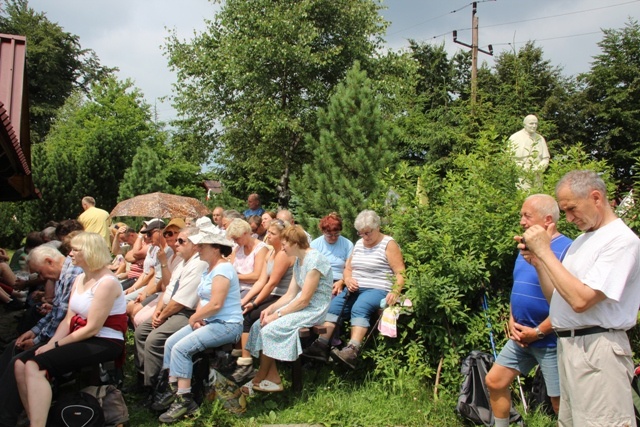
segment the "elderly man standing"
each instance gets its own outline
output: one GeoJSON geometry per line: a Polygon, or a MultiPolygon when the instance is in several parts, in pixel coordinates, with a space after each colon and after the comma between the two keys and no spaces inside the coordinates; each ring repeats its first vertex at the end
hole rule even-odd
{"type": "Polygon", "coordinates": [[[73,265],[69,256],[66,257],[55,248],[43,245],[31,250],[27,261],[31,271],[36,273],[42,278],[55,281],[55,293],[52,310],[46,315],[30,330],[19,336],[14,342],[8,345],[0,360],[0,410],[0,426],[15,426],[22,407],[15,379],[13,367],[17,359],[27,354],[35,352],[39,347],[47,343],[54,334],[60,323],[66,315],[72,286],[75,278],[83,272],[81,268],[73,265]]]}
{"type": "Polygon", "coordinates": [[[606,187],[602,179],[593,171],[571,171],[556,184],[556,198],[568,221],[573,223],[584,233],[575,240],[562,263],[557,259],[550,246],[551,236],[556,232],[555,223],[546,228],[537,225],[529,228],[522,237],[516,237],[525,259],[533,264],[537,271],[545,296],[550,302],[550,318],[558,337],[558,362],[561,390],[558,426],[631,426],[636,424],[630,384],[633,374],[632,354],[626,331],[636,325],[640,296],[640,240],[613,211],[607,199],[606,187]]]}
{"type": "MultiPolygon", "coordinates": [[[[193,313],[198,301],[197,289],[203,274],[208,264],[200,259],[195,246],[187,237],[197,234],[199,230],[197,227],[189,227],[180,231],[176,243],[176,251],[181,255],[182,260],[174,269],[166,289],[159,297],[155,311],[151,318],[142,323],[135,329],[136,365],[139,371],[143,372],[143,385],[149,393],[155,385],[162,366],[165,340],[189,323],[189,317],[193,313]]],[[[168,402],[167,406],[172,402],[168,402]]]]}
{"type": "MultiPolygon", "coordinates": [[[[514,266],[509,325],[510,339],[502,350],[486,377],[486,384],[489,390],[491,407],[494,415],[495,427],[508,427],[511,404],[511,394],[509,386],[519,374],[527,374],[536,364],[540,365],[554,411],[558,412],[560,397],[560,390],[557,365],[556,340],[549,317],[549,305],[544,297],[535,268],[525,261],[520,253],[514,266]]],[[[553,197],[543,194],[534,194],[525,200],[520,212],[520,224],[525,231],[535,225],[546,229],[552,224],[557,223],[560,214],[558,206],[553,197]]],[[[551,237],[551,248],[557,259],[563,259],[572,241],[560,233],[556,231],[551,237]]]]}
{"type": "Polygon", "coordinates": [[[108,212],[95,206],[96,203],[94,197],[87,196],[82,199],[82,207],[84,211],[78,218],[78,220],[83,226],[85,231],[100,234],[105,240],[108,247],[111,247],[110,232],[109,227],[111,222],[108,212]]]}
{"type": "Polygon", "coordinates": [[[264,209],[261,207],[261,203],[259,195],[257,193],[253,193],[248,196],[247,202],[248,208],[243,213],[245,219],[251,216],[255,215],[260,216],[264,213],[264,209]]]}

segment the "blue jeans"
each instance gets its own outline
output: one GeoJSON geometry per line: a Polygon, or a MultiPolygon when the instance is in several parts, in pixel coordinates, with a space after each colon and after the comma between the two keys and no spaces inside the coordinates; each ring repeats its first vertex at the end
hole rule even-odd
{"type": "Polygon", "coordinates": [[[193,364],[192,356],[208,348],[213,348],[228,344],[237,342],[240,338],[242,331],[242,323],[228,323],[221,321],[214,321],[194,330],[188,325],[187,325],[170,336],[166,341],[163,359],[163,369],[170,368],[170,375],[180,378],[192,378],[193,364]]]}
{"type": "Polygon", "coordinates": [[[341,293],[332,299],[325,320],[336,324],[344,305],[343,318],[351,315],[351,325],[369,328],[371,315],[380,309],[380,301],[386,297],[388,291],[370,288],[360,288],[354,292],[347,298],[347,287],[341,293]]]}

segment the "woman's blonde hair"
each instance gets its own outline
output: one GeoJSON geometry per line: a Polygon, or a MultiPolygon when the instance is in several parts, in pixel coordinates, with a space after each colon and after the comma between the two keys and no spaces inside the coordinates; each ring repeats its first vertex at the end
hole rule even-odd
{"type": "Polygon", "coordinates": [[[231,239],[239,238],[241,236],[246,233],[251,234],[252,230],[250,224],[244,220],[236,218],[231,221],[226,228],[226,236],[231,239]]]}
{"type": "Polygon", "coordinates": [[[88,267],[89,271],[94,271],[102,268],[111,263],[111,256],[110,251],[103,237],[96,233],[88,232],[83,232],[72,238],[71,243],[72,248],[82,252],[83,257],[88,267]]]}

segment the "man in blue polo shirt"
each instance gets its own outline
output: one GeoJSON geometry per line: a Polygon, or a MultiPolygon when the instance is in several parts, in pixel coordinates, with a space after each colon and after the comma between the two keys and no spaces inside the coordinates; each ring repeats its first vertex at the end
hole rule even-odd
{"type": "MultiPolygon", "coordinates": [[[[509,426],[509,412],[511,405],[511,395],[509,387],[513,380],[521,373],[526,375],[536,364],[540,365],[554,411],[558,412],[560,396],[559,378],[557,365],[556,340],[549,317],[549,305],[541,289],[536,269],[519,254],[516,260],[513,274],[514,280],[511,296],[509,327],[510,338],[486,377],[486,384],[489,390],[491,407],[494,415],[495,427],[509,426]]],[[[525,231],[535,224],[545,228],[558,222],[559,216],[559,208],[553,197],[543,194],[537,194],[528,197],[523,204],[520,213],[520,224],[525,231]]],[[[557,231],[552,238],[551,247],[556,257],[562,261],[572,241],[557,231]]]]}
{"type": "Polygon", "coordinates": [[[257,193],[253,193],[248,196],[247,202],[248,208],[243,213],[246,220],[251,216],[258,215],[256,216],[261,216],[266,211],[261,207],[261,203],[259,195],[257,193]]]}

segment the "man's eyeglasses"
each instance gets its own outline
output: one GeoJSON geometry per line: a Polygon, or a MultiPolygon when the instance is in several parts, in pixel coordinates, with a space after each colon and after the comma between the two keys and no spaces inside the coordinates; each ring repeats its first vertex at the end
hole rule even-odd
{"type": "Polygon", "coordinates": [[[173,237],[175,233],[174,231],[170,231],[171,230],[167,231],[164,231],[163,234],[164,237],[173,237]]]}
{"type": "Polygon", "coordinates": [[[358,236],[363,237],[368,237],[374,232],[372,229],[371,231],[365,232],[361,232],[359,231],[357,232],[358,236]]]}
{"type": "Polygon", "coordinates": [[[156,231],[160,231],[158,229],[155,229],[147,231],[145,233],[147,237],[151,237],[156,231]]]}
{"type": "Polygon", "coordinates": [[[176,243],[180,245],[185,245],[183,244],[187,243],[187,240],[180,238],[179,237],[176,241],[176,243]]]}
{"type": "Polygon", "coordinates": [[[333,229],[331,230],[323,230],[323,234],[328,237],[336,237],[340,235],[341,234],[341,230],[339,229],[333,229]]]}

